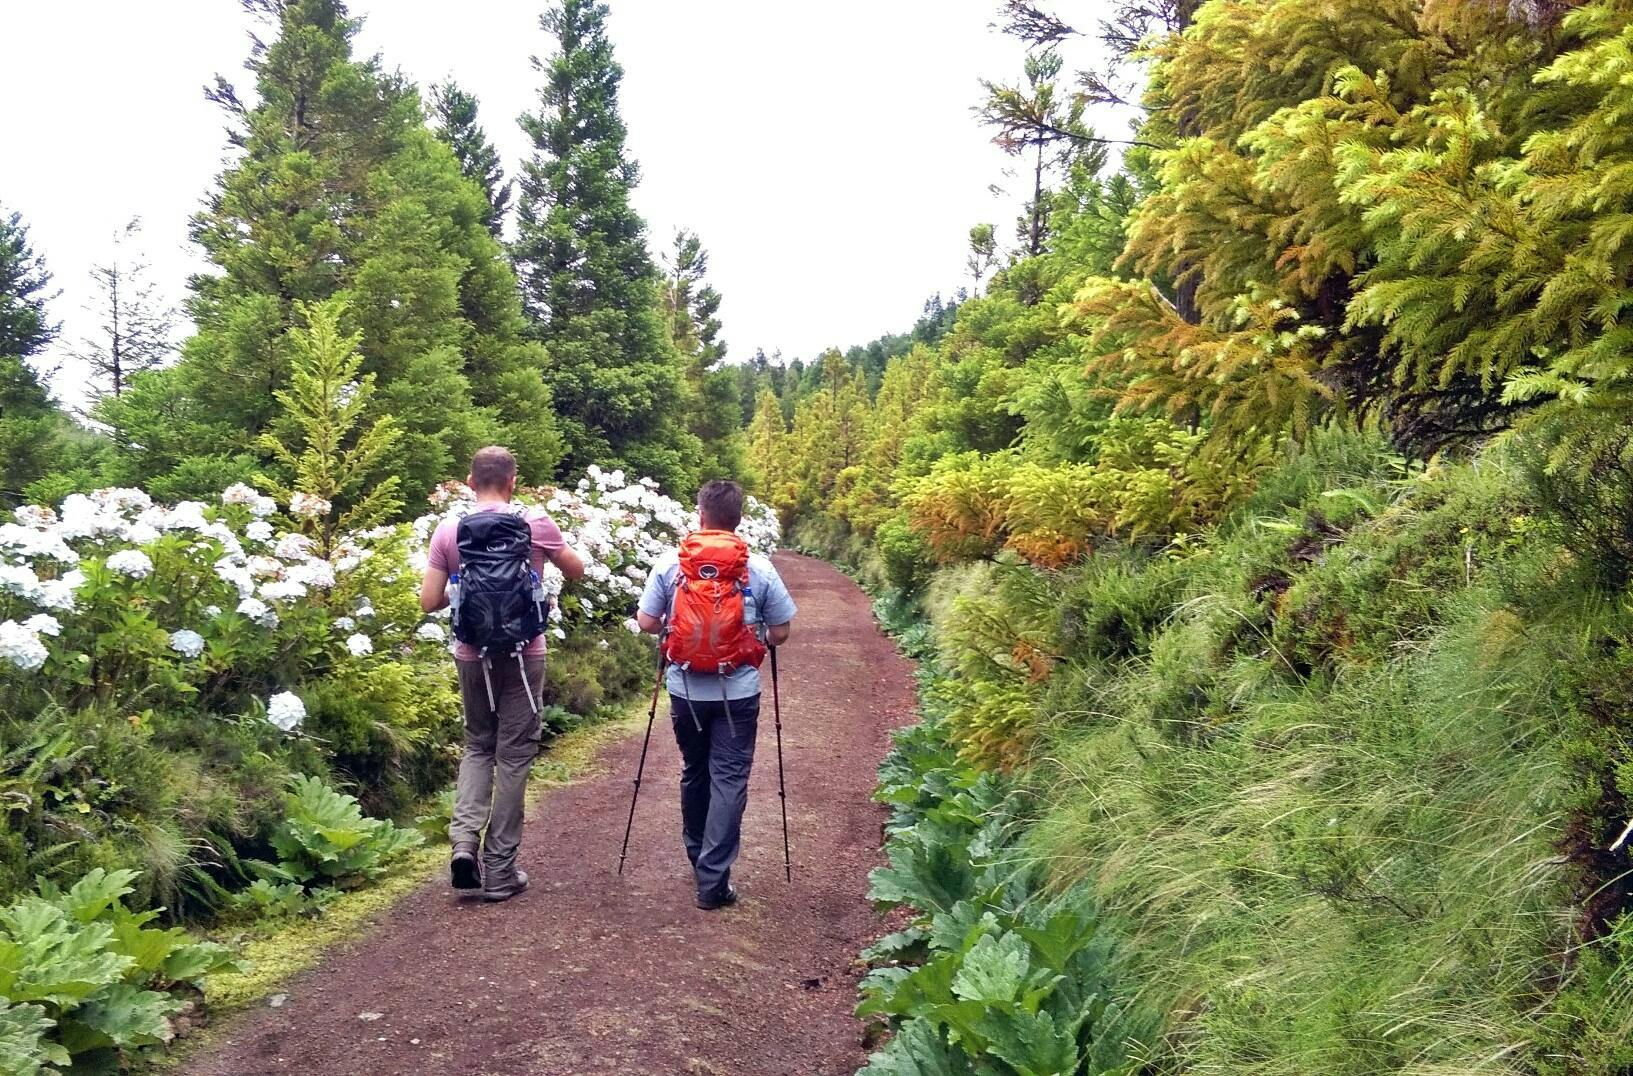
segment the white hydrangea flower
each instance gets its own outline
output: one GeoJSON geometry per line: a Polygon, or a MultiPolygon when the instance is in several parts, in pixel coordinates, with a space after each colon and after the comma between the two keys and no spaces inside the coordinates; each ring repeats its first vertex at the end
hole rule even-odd
{"type": "Polygon", "coordinates": [[[638,635],[643,632],[638,622],[634,618],[630,618],[623,621],[624,628],[631,633],[638,635]]]}
{"type": "Polygon", "coordinates": [[[35,572],[25,565],[11,565],[0,562],[0,592],[11,593],[30,601],[36,601],[40,592],[41,583],[35,572]]]}
{"type": "Polygon", "coordinates": [[[146,522],[139,521],[120,527],[117,532],[121,539],[134,545],[143,545],[156,541],[161,535],[161,531],[156,527],[146,522]]]}
{"type": "Polygon", "coordinates": [[[42,613],[30,617],[22,623],[22,627],[39,635],[60,636],[62,629],[62,625],[56,617],[42,613]]]}
{"type": "Polygon", "coordinates": [[[284,561],[295,561],[304,560],[312,555],[315,545],[310,537],[295,533],[289,533],[280,537],[273,551],[275,556],[284,561]]]}
{"type": "Polygon", "coordinates": [[[58,518],[54,510],[48,506],[28,505],[22,505],[14,510],[13,517],[18,524],[33,529],[49,529],[57,523],[58,518]]]}
{"type": "Polygon", "coordinates": [[[262,584],[259,588],[259,594],[262,599],[273,602],[291,602],[304,597],[308,594],[308,588],[301,583],[291,580],[274,580],[262,584]]]}
{"type": "Polygon", "coordinates": [[[223,491],[220,498],[223,504],[249,507],[255,504],[260,495],[254,489],[243,483],[235,483],[223,491]]]}
{"type": "Polygon", "coordinates": [[[11,620],[0,621],[0,658],[25,671],[33,671],[42,667],[50,654],[35,632],[24,625],[11,620]]]}
{"type": "Polygon", "coordinates": [[[292,733],[302,725],[306,716],[306,709],[301,699],[293,693],[287,691],[272,696],[267,703],[267,721],[285,733],[292,733]]]}
{"type": "Polygon", "coordinates": [[[222,611],[219,606],[212,604],[205,607],[204,612],[206,617],[210,619],[214,619],[220,616],[222,611]]]}
{"type": "Polygon", "coordinates": [[[0,524],[0,546],[8,547],[25,559],[44,558],[67,564],[78,564],[79,556],[55,529],[39,529],[14,523],[0,524]]]}
{"type": "Polygon", "coordinates": [[[356,628],[356,620],[348,616],[343,616],[336,619],[333,623],[334,628],[338,631],[350,632],[356,628]]]}
{"type": "Polygon", "coordinates": [[[269,629],[276,628],[279,622],[278,614],[261,600],[253,597],[244,597],[237,607],[237,612],[260,625],[269,629]]]}
{"type": "Polygon", "coordinates": [[[438,624],[428,622],[421,625],[415,632],[416,637],[425,641],[439,643],[445,642],[447,637],[445,630],[438,624]]]}
{"type": "Polygon", "coordinates": [[[277,508],[275,500],[268,496],[258,496],[250,506],[251,513],[258,518],[264,518],[273,514],[277,508]]]}
{"type": "Polygon", "coordinates": [[[136,579],[143,579],[152,574],[153,564],[148,555],[139,550],[124,550],[111,555],[106,562],[107,568],[117,574],[136,579]]]}
{"type": "Polygon", "coordinates": [[[271,524],[262,519],[256,519],[247,524],[244,531],[245,536],[256,542],[265,543],[271,541],[274,533],[271,524]]]}
{"type": "Polygon", "coordinates": [[[286,566],[277,558],[263,555],[255,555],[247,558],[246,565],[250,574],[258,578],[275,578],[281,576],[286,566]]]}
{"type": "MultiPolygon", "coordinates": [[[[342,573],[352,570],[362,563],[371,553],[350,539],[344,539],[336,545],[331,555],[331,562],[335,572],[342,573]]],[[[415,544],[423,546],[424,538],[415,544]]]]}
{"type": "Polygon", "coordinates": [[[209,524],[203,514],[205,506],[199,501],[182,501],[164,513],[158,525],[161,529],[169,531],[186,529],[198,531],[208,530],[209,524]]]}
{"type": "Polygon", "coordinates": [[[322,498],[302,492],[298,492],[292,495],[290,503],[290,514],[298,518],[315,519],[327,516],[332,508],[331,502],[322,498]]]}
{"type": "Polygon", "coordinates": [[[189,659],[196,659],[203,653],[205,646],[205,640],[198,632],[188,629],[181,629],[170,633],[169,644],[171,649],[189,659]]]}
{"type": "Polygon", "coordinates": [[[353,657],[361,657],[373,653],[373,644],[370,637],[361,633],[354,633],[345,640],[346,649],[353,657]]]}
{"type": "Polygon", "coordinates": [[[360,619],[369,619],[375,616],[375,611],[370,600],[366,596],[358,602],[354,610],[355,616],[360,619]]]}
{"type": "Polygon", "coordinates": [[[33,599],[36,604],[44,608],[59,612],[73,612],[76,608],[74,588],[63,580],[42,581],[33,599]]]}
{"type": "Polygon", "coordinates": [[[255,580],[248,569],[223,558],[215,564],[215,572],[222,580],[234,586],[240,598],[249,598],[255,592],[255,580]]]}
{"type": "Polygon", "coordinates": [[[332,588],[336,581],[335,570],[329,563],[319,560],[313,560],[292,566],[285,571],[285,578],[293,582],[318,589],[325,590],[332,588]]]}
{"type": "Polygon", "coordinates": [[[565,641],[567,637],[566,633],[563,628],[558,626],[550,629],[552,634],[559,640],[565,641]]]}

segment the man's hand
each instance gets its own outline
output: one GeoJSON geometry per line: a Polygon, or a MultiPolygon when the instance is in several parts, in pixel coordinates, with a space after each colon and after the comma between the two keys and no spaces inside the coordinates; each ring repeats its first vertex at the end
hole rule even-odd
{"type": "Polygon", "coordinates": [[[446,570],[434,568],[427,568],[420,592],[419,599],[422,610],[429,615],[445,607],[449,603],[446,592],[449,576],[446,570]]]}
{"type": "Polygon", "coordinates": [[[768,626],[766,640],[769,646],[776,647],[783,645],[791,635],[792,621],[781,624],[768,626]]]}

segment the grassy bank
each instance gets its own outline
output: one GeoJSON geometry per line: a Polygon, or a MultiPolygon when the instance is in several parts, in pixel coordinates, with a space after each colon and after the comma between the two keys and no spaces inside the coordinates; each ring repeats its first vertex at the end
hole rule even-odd
{"type": "MultiPolygon", "coordinates": [[[[1330,437],[1266,475],[1255,496],[1216,530],[1165,550],[1106,548],[1077,566],[1052,573],[1004,559],[940,570],[914,603],[881,603],[900,627],[912,608],[931,637],[937,667],[926,693],[962,763],[1005,776],[1034,805],[1019,819],[1014,860],[1042,872],[1042,894],[1086,900],[1116,945],[1139,1001],[1163,1014],[1162,1032],[1138,1052],[1147,1071],[1294,1073],[1625,1073],[1633,1062],[1633,938],[1626,847],[1611,852],[1633,793],[1627,666],[1633,619],[1623,574],[1578,539],[1571,512],[1539,499],[1523,453],[1502,446],[1471,462],[1410,471],[1365,437],[1330,437]]],[[[994,1060],[976,1071],[1021,1071],[994,1060]]],[[[865,553],[852,566],[877,575],[865,553]]]]}

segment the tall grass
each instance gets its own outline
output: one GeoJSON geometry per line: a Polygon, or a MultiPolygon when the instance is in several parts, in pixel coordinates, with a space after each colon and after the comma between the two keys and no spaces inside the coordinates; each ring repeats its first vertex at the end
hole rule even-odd
{"type": "MultiPolygon", "coordinates": [[[[959,685],[966,699],[1027,685],[1030,712],[1011,716],[1033,739],[1022,772],[1045,804],[1026,844],[1060,883],[1085,882],[1110,921],[1125,924],[1144,999],[1170,1015],[1154,1071],[1269,1074],[1629,1072],[1631,929],[1584,914],[1584,891],[1625,892],[1626,857],[1585,856],[1573,832],[1600,838],[1633,722],[1588,714],[1584,700],[1618,679],[1633,619],[1535,516],[1503,452],[1414,475],[1364,438],[1331,438],[1269,477],[1255,502],[1185,554],[1105,556],[1048,582],[1052,620],[1034,643],[1055,653],[1046,677],[1013,673],[959,685]]],[[[1038,625],[1036,577],[1017,585],[1000,577],[941,610],[943,649],[995,648],[992,624],[1038,625]]]]}

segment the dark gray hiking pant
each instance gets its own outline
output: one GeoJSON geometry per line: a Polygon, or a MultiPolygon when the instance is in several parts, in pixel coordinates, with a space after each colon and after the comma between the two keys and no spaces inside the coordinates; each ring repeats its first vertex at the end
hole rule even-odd
{"type": "Polygon", "coordinates": [[[730,701],[729,721],[725,702],[694,702],[671,694],[671,718],[683,761],[681,780],[682,832],[687,854],[692,863],[700,898],[711,899],[723,894],[730,880],[730,870],[739,852],[741,828],[755,748],[760,695],[730,701]]]}
{"type": "MultiPolygon", "coordinates": [[[[501,889],[515,882],[516,860],[522,833],[528,777],[541,741],[541,722],[534,705],[529,704],[520,669],[513,656],[490,658],[489,674],[495,705],[491,707],[481,661],[457,661],[464,713],[465,746],[459,769],[450,833],[453,845],[481,843],[485,889],[501,889]]],[[[537,705],[541,700],[545,674],[544,658],[524,658],[527,684],[537,705]]]]}

